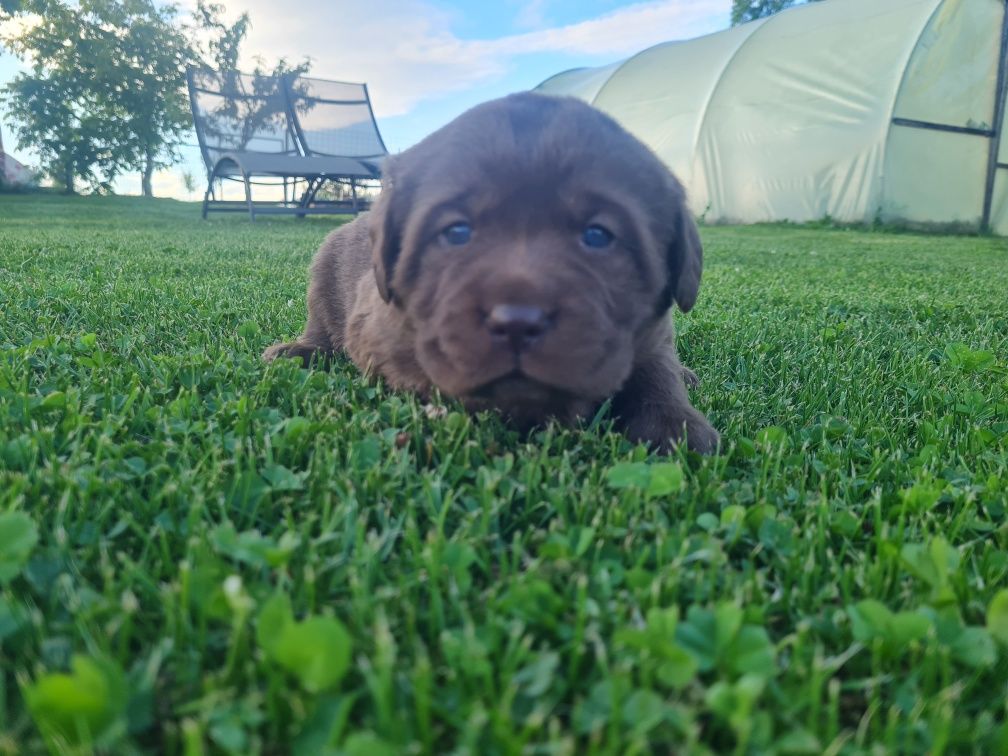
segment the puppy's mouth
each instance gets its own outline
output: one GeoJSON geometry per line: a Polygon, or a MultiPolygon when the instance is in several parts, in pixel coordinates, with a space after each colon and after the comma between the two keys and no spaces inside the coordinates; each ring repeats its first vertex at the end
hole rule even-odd
{"type": "Polygon", "coordinates": [[[503,405],[538,405],[550,403],[567,394],[566,392],[529,376],[519,366],[507,373],[484,383],[467,392],[471,398],[503,405]]]}

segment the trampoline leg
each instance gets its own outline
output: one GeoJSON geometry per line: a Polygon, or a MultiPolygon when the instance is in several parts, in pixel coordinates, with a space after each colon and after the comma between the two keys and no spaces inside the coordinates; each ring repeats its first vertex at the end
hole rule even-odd
{"type": "MultiPolygon", "coordinates": [[[[306,188],[299,202],[299,207],[306,210],[313,201],[318,190],[322,185],[324,179],[308,179],[306,182],[306,188]]],[[[296,214],[297,219],[304,219],[306,215],[303,211],[296,214]]]]}
{"type": "Polygon", "coordinates": [[[208,216],[210,202],[212,198],[216,199],[213,188],[214,175],[212,172],[208,180],[208,184],[204,196],[202,206],[202,219],[206,220],[208,216]]]}
{"type": "Polygon", "coordinates": [[[254,222],[255,220],[255,215],[251,192],[250,176],[244,172],[243,176],[245,187],[246,202],[248,207],[250,220],[254,222]]]}

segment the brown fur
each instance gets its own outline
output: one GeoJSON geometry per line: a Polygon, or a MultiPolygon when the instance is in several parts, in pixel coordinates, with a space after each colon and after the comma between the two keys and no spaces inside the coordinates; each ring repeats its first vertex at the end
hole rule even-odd
{"type": "Polygon", "coordinates": [[[696,301],[702,266],[702,247],[679,183],[648,149],[605,115],[576,100],[522,93],[478,106],[387,163],[383,190],[372,211],[328,235],[312,263],[306,329],[297,341],[270,347],[263,358],[298,357],[307,365],[313,356],[330,357],[342,349],[361,370],[382,376],[392,387],[427,394],[435,387],[473,409],[496,408],[522,427],[553,417],[568,423],[592,413],[609,398],[619,425],[630,437],[666,450],[686,435],[688,447],[707,453],[716,449],[719,434],[689,402],[685,383],[697,377],[678,362],[669,310],[673,302],[686,312],[696,301]],[[502,305],[535,308],[544,313],[544,331],[520,348],[490,333],[491,310],[502,305]],[[610,229],[616,238],[608,249],[589,248],[581,241],[582,230],[595,223],[610,229]],[[453,246],[444,230],[460,221],[472,225],[470,242],[453,246]]]}

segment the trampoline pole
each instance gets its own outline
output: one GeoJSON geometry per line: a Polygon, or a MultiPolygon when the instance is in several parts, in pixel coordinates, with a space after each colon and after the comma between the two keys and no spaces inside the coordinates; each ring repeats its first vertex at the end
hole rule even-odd
{"type": "Polygon", "coordinates": [[[981,230],[988,233],[991,229],[991,218],[994,190],[998,167],[998,159],[1005,112],[1006,96],[1005,88],[1006,68],[1008,64],[1008,3],[1003,3],[1004,7],[996,84],[994,117],[992,125],[993,134],[990,141],[981,230]]]}

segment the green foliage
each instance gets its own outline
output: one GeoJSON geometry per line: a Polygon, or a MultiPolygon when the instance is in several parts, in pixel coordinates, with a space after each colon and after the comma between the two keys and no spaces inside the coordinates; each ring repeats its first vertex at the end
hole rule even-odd
{"type": "Polygon", "coordinates": [[[38,532],[33,520],[27,515],[21,512],[2,512],[0,516],[0,584],[8,582],[20,572],[38,540],[38,532]]]}
{"type": "Polygon", "coordinates": [[[54,673],[44,674],[24,689],[25,702],[38,727],[52,750],[62,753],[90,753],[94,747],[107,746],[121,738],[125,729],[124,717],[127,704],[126,680],[121,670],[111,661],[76,655],[72,658],[70,674],[54,673]]]}
{"type": "Polygon", "coordinates": [[[997,662],[997,655],[991,631],[983,627],[964,625],[958,612],[949,608],[936,610],[929,606],[923,606],[915,611],[892,612],[879,601],[867,599],[847,608],[855,640],[869,646],[883,658],[893,661],[909,653],[919,655],[930,647],[944,651],[954,660],[968,667],[989,668],[997,662]]]}
{"type": "Polygon", "coordinates": [[[606,471],[606,480],[609,486],[615,489],[636,489],[642,491],[648,498],[666,496],[674,493],[681,489],[683,481],[683,473],[679,464],[672,462],[653,463],[629,462],[615,465],[606,471]]]}
{"type": "Polygon", "coordinates": [[[955,342],[946,346],[945,353],[950,365],[964,372],[982,372],[996,368],[996,356],[990,350],[973,350],[966,344],[959,342],[955,342]]]}
{"type": "Polygon", "coordinates": [[[866,645],[879,640],[888,654],[896,655],[909,648],[913,642],[924,641],[932,624],[926,616],[917,612],[892,612],[879,601],[872,599],[866,599],[846,608],[851,621],[853,638],[866,645]]]}
{"type": "Polygon", "coordinates": [[[732,0],[731,21],[732,26],[772,15],[802,2],[815,2],[819,0],[732,0]]]}
{"type": "Polygon", "coordinates": [[[307,618],[299,623],[294,621],[290,601],[286,595],[277,593],[267,601],[259,616],[257,639],[266,656],[290,672],[309,693],[317,693],[333,688],[346,673],[350,660],[351,640],[342,624],[333,618],[317,616],[307,618]]]}
{"type": "Polygon", "coordinates": [[[931,588],[931,601],[939,605],[954,603],[955,597],[952,587],[952,580],[958,569],[960,561],[959,553],[943,537],[938,537],[926,544],[912,543],[905,544],[901,550],[901,556],[907,568],[918,578],[931,588]]]}
{"type": "Polygon", "coordinates": [[[604,414],[573,431],[551,426],[521,436],[490,415],[470,417],[451,402],[424,403],[364,379],[344,360],[327,372],[259,361],[262,348],[303,328],[305,269],[333,219],[198,222],[198,206],[177,202],[48,196],[0,198],[0,741],[0,753],[646,753],[1004,753],[1008,642],[1008,279],[1003,240],[784,227],[706,228],[704,286],[698,307],[677,319],[680,353],[703,380],[691,397],[724,434],[725,452],[707,459],[683,451],[661,458],[609,431],[604,414]]]}
{"type": "Polygon", "coordinates": [[[991,602],[987,612],[987,628],[991,635],[1003,644],[1008,646],[1008,589],[1003,589],[997,593],[991,602]]]}
{"type": "Polygon", "coordinates": [[[639,652],[642,674],[646,669],[648,677],[653,674],[656,682],[669,688],[678,689],[688,684],[694,677],[702,661],[698,656],[676,641],[676,631],[678,624],[678,612],[677,608],[667,609],[652,608],[648,613],[645,626],[641,629],[629,628],[617,632],[615,636],[616,643],[639,652]]]}
{"type": "Polygon", "coordinates": [[[676,632],[676,640],[693,655],[701,671],[717,670],[727,677],[732,678],[746,674],[768,677],[776,673],[774,648],[764,628],[758,625],[745,622],[743,610],[733,604],[723,603],[711,610],[696,606],[690,608],[686,621],[679,626],[676,632]]]}
{"type": "Polygon", "coordinates": [[[718,681],[708,691],[705,698],[706,705],[719,719],[727,723],[736,737],[737,745],[735,750],[738,754],[746,752],[755,727],[759,727],[762,731],[760,739],[765,739],[765,732],[769,724],[766,712],[757,712],[756,707],[765,690],[767,680],[759,675],[747,674],[734,682],[718,681]]]}

